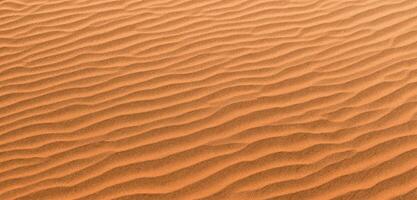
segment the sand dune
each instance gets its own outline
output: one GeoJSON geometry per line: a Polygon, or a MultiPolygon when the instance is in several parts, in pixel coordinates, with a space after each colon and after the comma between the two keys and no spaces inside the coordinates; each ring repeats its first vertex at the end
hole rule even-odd
{"type": "Polygon", "coordinates": [[[338,199],[361,200],[376,199],[417,200],[417,1],[413,0],[161,0],[33,0],[2,0],[0,4],[0,200],[98,199],[131,200],[316,200],[338,199]]]}

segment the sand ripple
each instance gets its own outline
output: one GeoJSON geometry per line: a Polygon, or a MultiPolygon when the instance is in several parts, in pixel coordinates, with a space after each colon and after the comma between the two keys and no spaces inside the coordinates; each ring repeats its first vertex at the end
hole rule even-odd
{"type": "Polygon", "coordinates": [[[100,0],[3,0],[0,6],[0,200],[92,199],[139,200],[303,200],[348,199],[360,200],[375,199],[416,200],[417,193],[417,0],[209,0],[205,1],[183,0],[100,0]]]}

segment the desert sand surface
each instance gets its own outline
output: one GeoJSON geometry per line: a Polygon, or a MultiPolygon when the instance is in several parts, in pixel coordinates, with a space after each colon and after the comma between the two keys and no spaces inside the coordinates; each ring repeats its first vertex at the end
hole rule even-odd
{"type": "Polygon", "coordinates": [[[417,1],[413,0],[0,0],[0,200],[253,200],[417,200],[417,1]]]}

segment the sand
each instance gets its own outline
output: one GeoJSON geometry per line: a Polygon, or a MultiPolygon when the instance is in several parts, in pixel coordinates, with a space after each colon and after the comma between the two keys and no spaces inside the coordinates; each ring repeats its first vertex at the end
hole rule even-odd
{"type": "Polygon", "coordinates": [[[413,0],[110,0],[1,0],[0,5],[0,200],[108,200],[319,200],[336,199],[363,200],[374,199],[417,200],[417,1],[413,0]]]}

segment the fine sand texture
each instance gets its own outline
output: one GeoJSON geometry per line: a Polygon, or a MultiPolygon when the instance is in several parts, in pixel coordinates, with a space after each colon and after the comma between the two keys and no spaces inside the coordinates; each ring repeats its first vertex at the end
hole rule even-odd
{"type": "Polygon", "coordinates": [[[0,200],[287,200],[417,200],[417,0],[0,0],[0,200]]]}

